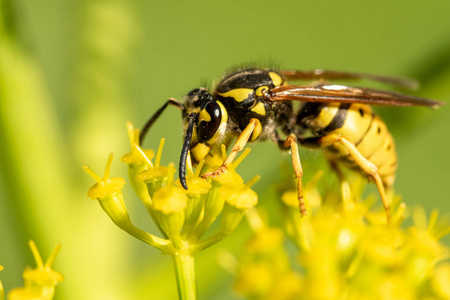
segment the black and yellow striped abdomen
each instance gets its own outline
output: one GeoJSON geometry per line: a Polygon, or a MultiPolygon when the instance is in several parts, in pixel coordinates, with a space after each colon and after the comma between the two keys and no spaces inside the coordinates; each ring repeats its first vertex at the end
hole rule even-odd
{"type": "MultiPolygon", "coordinates": [[[[302,109],[298,116],[297,122],[304,127],[309,128],[315,135],[324,136],[331,134],[338,134],[350,141],[365,158],[371,162],[378,168],[378,172],[384,184],[389,187],[394,183],[397,164],[397,158],[393,139],[385,124],[378,115],[374,113],[371,107],[366,105],[353,103],[351,104],[343,103],[339,104],[335,103],[317,104],[319,103],[307,103],[302,109]]],[[[351,168],[360,169],[350,155],[346,147],[339,143],[337,143],[324,149],[333,157],[344,163],[351,168]]]]}

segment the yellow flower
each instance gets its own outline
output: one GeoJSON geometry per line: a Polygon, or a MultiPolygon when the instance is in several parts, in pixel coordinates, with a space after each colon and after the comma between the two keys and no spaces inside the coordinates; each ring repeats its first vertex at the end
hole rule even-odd
{"type": "MultiPolygon", "coordinates": [[[[287,272],[284,276],[275,272],[274,268],[279,262],[289,258],[285,251],[271,251],[279,246],[278,238],[264,229],[266,238],[257,240],[256,236],[262,236],[260,232],[256,232],[255,236],[245,249],[246,256],[240,260],[235,288],[246,297],[257,299],[277,299],[271,287],[278,286],[278,290],[287,288],[276,285],[274,277],[292,278],[296,285],[304,288],[300,292],[284,299],[444,299],[449,299],[450,268],[448,263],[439,263],[450,257],[450,249],[442,244],[439,239],[450,231],[449,224],[438,220],[438,212],[432,212],[428,222],[423,210],[413,210],[414,225],[402,230],[401,225],[405,217],[406,205],[400,202],[400,198],[391,193],[392,203],[392,217],[390,226],[385,224],[385,210],[372,208],[373,201],[370,197],[363,201],[358,191],[357,182],[341,182],[341,199],[337,198],[339,194],[334,190],[319,190],[319,176],[315,176],[311,181],[306,183],[304,192],[309,214],[305,217],[300,217],[298,205],[297,192],[289,190],[281,195],[285,230],[298,247],[297,261],[285,264],[289,267],[297,262],[302,275],[287,272]],[[249,259],[249,252],[259,259],[249,259]],[[264,243],[268,239],[273,243],[264,243]]],[[[262,223],[250,220],[250,224],[258,224],[262,223]]]]}
{"type": "Polygon", "coordinates": [[[45,265],[34,242],[29,240],[29,244],[37,265],[35,269],[28,268],[24,271],[23,276],[25,283],[23,288],[15,288],[8,293],[8,300],[29,300],[33,299],[40,300],[51,300],[54,296],[55,286],[60,282],[64,280],[63,275],[58,272],[53,270],[51,267],[62,245],[57,245],[45,263],[45,265]]]}
{"type": "Polygon", "coordinates": [[[255,224],[253,237],[245,244],[244,248],[239,260],[239,265],[236,271],[236,276],[234,284],[235,290],[245,297],[252,299],[275,299],[279,300],[298,299],[302,293],[303,283],[301,276],[296,271],[292,270],[287,253],[283,246],[285,239],[283,232],[278,228],[265,227],[255,209],[249,217],[254,225],[255,224]]]}
{"type": "Polygon", "coordinates": [[[141,150],[139,140],[139,129],[135,129],[132,123],[128,121],[127,126],[128,133],[131,149],[130,153],[127,154],[122,157],[122,162],[126,163],[129,167],[129,176],[131,184],[135,192],[139,197],[146,207],[150,205],[150,201],[148,193],[147,188],[143,181],[136,178],[141,173],[148,170],[149,165],[146,161],[153,159],[155,154],[153,150],[141,150]]]}
{"type": "Polygon", "coordinates": [[[93,199],[97,199],[102,208],[115,223],[120,225],[129,223],[130,220],[123,198],[122,190],[125,183],[124,179],[119,177],[109,178],[109,175],[113,157],[114,155],[111,153],[108,158],[103,178],[100,177],[87,166],[84,166],[85,171],[98,182],[88,190],[88,196],[93,199]]]}
{"type": "Polygon", "coordinates": [[[442,299],[450,299],[450,263],[447,262],[439,265],[436,267],[433,273],[432,280],[431,284],[432,288],[436,295],[442,299]]]}

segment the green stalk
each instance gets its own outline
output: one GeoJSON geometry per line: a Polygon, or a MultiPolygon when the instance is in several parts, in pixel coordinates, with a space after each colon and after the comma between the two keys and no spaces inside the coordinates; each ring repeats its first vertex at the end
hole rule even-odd
{"type": "Polygon", "coordinates": [[[179,295],[179,299],[184,300],[197,300],[197,293],[195,277],[194,256],[189,253],[178,253],[173,255],[172,255],[175,267],[176,276],[178,288],[179,295]]]}

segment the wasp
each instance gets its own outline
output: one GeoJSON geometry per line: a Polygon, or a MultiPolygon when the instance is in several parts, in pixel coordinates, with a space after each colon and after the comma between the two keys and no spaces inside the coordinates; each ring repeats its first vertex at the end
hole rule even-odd
{"type": "Polygon", "coordinates": [[[150,118],[141,131],[140,138],[141,144],[149,129],[166,108],[171,105],[181,109],[184,123],[184,139],[179,164],[179,174],[181,185],[187,190],[186,175],[186,162],[189,151],[193,161],[198,162],[215,152],[221,144],[228,144],[236,138],[229,155],[217,170],[203,174],[204,178],[217,176],[224,172],[247,143],[268,140],[277,143],[281,150],[290,150],[298,194],[300,211],[302,215],[306,214],[301,181],[303,173],[298,149],[298,145],[311,148],[320,148],[327,152],[331,164],[336,167],[339,162],[364,173],[375,182],[385,209],[388,223],[390,218],[390,207],[385,190],[393,186],[397,165],[397,158],[393,139],[385,124],[377,114],[372,110],[371,105],[393,106],[426,106],[434,108],[441,106],[441,102],[384,90],[330,83],[333,80],[350,80],[365,79],[410,89],[417,88],[417,82],[411,79],[396,78],[358,73],[331,71],[319,69],[310,71],[261,69],[253,68],[239,70],[225,76],[216,86],[212,93],[203,87],[191,90],[185,97],[183,103],[171,98],[150,118]],[[290,85],[286,80],[299,81],[311,81],[306,85],[290,85]],[[297,110],[292,103],[296,101],[303,102],[297,110]]]}

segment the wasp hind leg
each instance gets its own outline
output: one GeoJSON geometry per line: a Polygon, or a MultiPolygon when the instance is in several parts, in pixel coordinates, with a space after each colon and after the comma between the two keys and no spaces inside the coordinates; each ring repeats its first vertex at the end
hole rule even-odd
{"type": "Polygon", "coordinates": [[[234,160],[239,152],[244,149],[245,146],[251,137],[252,141],[258,137],[253,135],[254,133],[259,135],[261,126],[260,120],[253,118],[241,133],[234,144],[230,153],[227,157],[223,163],[221,167],[214,171],[203,174],[202,178],[215,177],[219,176],[228,169],[228,167],[234,160]]]}
{"type": "Polygon", "coordinates": [[[280,140],[277,135],[277,142],[280,148],[291,148],[291,155],[293,168],[297,184],[297,190],[299,205],[300,212],[302,216],[307,215],[305,202],[303,196],[302,183],[302,179],[303,173],[299,154],[297,140],[295,134],[291,133],[288,138],[284,141],[280,140]]]}
{"type": "Polygon", "coordinates": [[[350,191],[350,184],[349,180],[342,170],[341,166],[339,165],[337,161],[330,157],[326,158],[331,170],[336,174],[339,182],[341,194],[342,202],[345,208],[349,208],[347,209],[353,208],[353,204],[352,195],[349,191],[350,191]]]}
{"type": "Polygon", "coordinates": [[[344,145],[355,162],[362,170],[374,179],[376,185],[381,197],[385,211],[386,211],[387,224],[391,223],[390,222],[390,206],[382,180],[378,172],[378,168],[371,162],[360,153],[354,144],[347,139],[343,137],[338,134],[332,134],[324,136],[300,139],[300,144],[301,144],[307,147],[320,147],[322,148],[327,147],[339,142],[344,145]]]}

